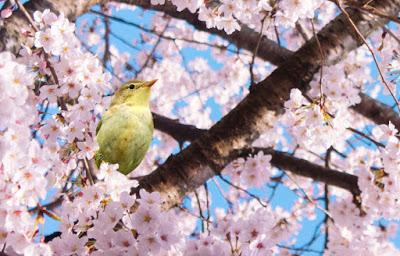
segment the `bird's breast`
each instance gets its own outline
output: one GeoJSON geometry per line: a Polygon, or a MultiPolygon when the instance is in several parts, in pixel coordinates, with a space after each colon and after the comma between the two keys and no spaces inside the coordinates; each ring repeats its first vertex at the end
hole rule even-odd
{"type": "Polygon", "coordinates": [[[123,105],[119,106],[112,106],[104,115],[102,121],[102,125],[98,133],[97,138],[99,149],[107,162],[119,164],[123,171],[134,168],[143,158],[151,142],[153,131],[153,122],[151,113],[149,108],[141,107],[135,107],[123,105]]]}

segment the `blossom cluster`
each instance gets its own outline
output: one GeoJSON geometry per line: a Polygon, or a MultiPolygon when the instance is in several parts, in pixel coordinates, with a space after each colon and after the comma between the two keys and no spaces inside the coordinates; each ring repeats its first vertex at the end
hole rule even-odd
{"type": "Polygon", "coordinates": [[[39,121],[39,117],[31,114],[35,107],[35,97],[32,90],[34,74],[28,71],[25,65],[18,62],[12,54],[3,51],[0,55],[0,87],[1,91],[0,100],[3,106],[0,111],[0,181],[0,243],[12,247],[17,253],[23,253],[29,249],[29,240],[35,235],[36,225],[26,207],[35,207],[40,198],[44,198],[50,185],[45,175],[56,156],[47,149],[41,148],[38,142],[32,139],[33,135],[31,128],[39,121]]]}
{"type": "MultiPolygon", "coordinates": [[[[314,17],[316,10],[322,5],[323,1],[319,1],[308,0],[304,1],[290,0],[277,1],[272,7],[271,1],[265,0],[237,1],[233,0],[211,1],[189,0],[191,1],[173,0],[170,2],[176,6],[179,12],[187,8],[192,13],[198,12],[199,16],[199,20],[206,22],[208,28],[216,27],[217,29],[224,30],[228,35],[241,29],[242,24],[260,24],[264,22],[265,18],[268,18],[268,27],[272,27],[276,24],[293,28],[298,20],[303,19],[309,19],[314,17]]],[[[151,4],[156,5],[161,4],[165,4],[165,0],[151,0],[151,4]]]]}
{"type": "MultiPolygon", "coordinates": [[[[398,140],[398,131],[391,122],[389,125],[380,125],[375,127],[372,132],[373,138],[386,144],[384,147],[374,154],[369,154],[367,158],[364,152],[364,161],[359,161],[359,164],[354,167],[357,171],[359,187],[361,188],[362,192],[361,196],[364,210],[366,211],[371,218],[376,219],[382,218],[389,219],[397,219],[400,217],[398,213],[395,209],[399,206],[400,191],[398,181],[399,164],[398,156],[400,153],[400,144],[398,140]]],[[[358,156],[362,157],[363,155],[358,156]]]]}
{"type": "Polygon", "coordinates": [[[257,155],[247,157],[246,159],[240,158],[237,159],[224,169],[224,173],[228,174],[232,183],[243,186],[245,188],[249,188],[253,187],[260,188],[264,185],[269,182],[272,173],[272,168],[270,163],[271,155],[266,155],[261,151],[256,154],[257,155]]]}
{"type": "MultiPolygon", "coordinates": [[[[171,250],[172,246],[183,239],[180,229],[175,228],[178,221],[177,216],[173,211],[165,211],[161,209],[162,200],[158,193],[148,193],[144,190],[140,190],[140,199],[135,200],[135,196],[129,195],[129,191],[123,191],[119,195],[107,196],[106,184],[102,182],[81,190],[73,201],[64,201],[60,214],[62,221],[61,231],[63,235],[51,241],[50,245],[55,255],[104,255],[108,254],[125,255],[159,255],[171,250]]],[[[112,172],[118,173],[114,169],[112,172]]],[[[130,188],[132,184],[126,188],[130,188]]]]}
{"type": "Polygon", "coordinates": [[[269,207],[263,207],[254,202],[243,204],[237,208],[235,214],[227,213],[221,209],[217,209],[216,214],[216,226],[210,227],[208,236],[203,234],[196,240],[187,241],[185,247],[183,255],[244,255],[273,255],[281,250],[276,245],[280,242],[284,241],[289,238],[291,234],[297,233],[300,226],[296,224],[297,216],[291,215],[280,207],[274,210],[269,207]]]}
{"type": "MultiPolygon", "coordinates": [[[[32,246],[40,251],[47,247],[40,244],[30,244],[36,233],[40,219],[35,220],[28,211],[29,207],[36,210],[40,208],[39,200],[44,198],[50,188],[68,188],[69,177],[81,177],[79,171],[82,167],[83,159],[92,159],[95,148],[94,133],[97,113],[101,112],[104,104],[103,95],[110,87],[108,82],[110,78],[108,74],[103,72],[99,61],[92,55],[82,51],[74,34],[75,25],[71,23],[62,15],[57,16],[47,10],[42,13],[36,11],[34,15],[35,25],[40,29],[34,35],[26,33],[29,38],[28,45],[24,46],[18,59],[6,52],[1,54],[1,74],[0,83],[3,91],[1,100],[4,105],[1,114],[1,161],[2,203],[1,207],[2,217],[2,244],[6,244],[7,251],[13,250],[18,253],[28,253],[23,250],[33,251],[32,246]],[[61,112],[57,107],[60,102],[62,107],[61,112]],[[66,102],[77,102],[73,106],[66,102]]],[[[114,177],[107,185],[118,184],[121,179],[114,177]]]]}
{"type": "MultiPolygon", "coordinates": [[[[219,203],[204,190],[189,195],[191,208],[164,209],[162,195],[141,190],[138,198],[130,194],[137,182],[119,173],[116,166],[104,164],[99,168],[89,169],[97,146],[95,138],[96,123],[107,105],[115,84],[132,77],[132,59],[140,70],[136,75],[141,78],[155,77],[162,85],[152,94],[152,110],[202,128],[211,127],[216,109],[224,116],[249,92],[248,84],[250,77],[248,70],[253,53],[234,49],[226,41],[192,29],[181,21],[154,14],[152,18],[153,37],[143,33],[141,39],[143,45],[154,46],[154,52],[143,47],[135,56],[111,45],[109,63],[102,63],[98,57],[84,49],[94,47],[101,54],[105,47],[95,27],[101,22],[81,22],[81,32],[61,14],[57,15],[46,10],[34,13],[33,19],[38,31],[22,33],[28,38],[17,59],[10,53],[0,53],[0,83],[2,107],[0,111],[0,223],[0,245],[5,245],[4,252],[31,255],[283,255],[294,252],[303,220],[317,220],[319,210],[329,216],[320,232],[330,235],[325,254],[330,255],[378,255],[382,252],[394,256],[399,252],[389,240],[396,232],[396,224],[375,224],[383,219],[398,220],[399,185],[397,180],[400,149],[397,131],[393,124],[375,126],[370,135],[375,144],[367,147],[351,145],[354,135],[348,129],[368,130],[369,122],[355,115],[349,108],[361,102],[360,92],[368,90],[366,84],[372,82],[370,68],[371,59],[365,47],[352,52],[343,62],[327,67],[316,75],[307,94],[294,88],[285,104],[286,113],[267,120],[276,124],[263,132],[253,146],[292,152],[293,156],[357,176],[361,194],[354,197],[346,191],[330,186],[327,193],[310,179],[283,172],[277,172],[271,165],[271,155],[260,153],[238,159],[226,167],[221,174],[232,184],[227,189],[216,179],[212,180],[229,207],[223,210],[214,208],[219,203]],[[271,200],[251,194],[256,200],[249,200],[249,190],[263,191],[272,187],[272,201],[278,186],[286,189],[296,197],[292,206],[284,209],[267,204],[271,200]],[[61,235],[48,243],[35,242],[43,214],[59,220],[61,235]],[[188,47],[208,51],[219,67],[215,69],[204,57],[186,60],[182,50],[188,47]],[[42,206],[41,201],[51,187],[58,190],[55,197],[64,199],[57,208],[42,206]],[[112,66],[114,79],[103,69],[112,66]],[[199,233],[198,222],[203,224],[204,232],[199,233]],[[79,35],[88,45],[81,44],[75,33],[79,35]],[[323,195],[329,206],[320,203],[323,195]],[[327,157],[328,148],[336,151],[327,157]],[[88,175],[92,171],[94,183],[88,175]]],[[[181,11],[186,8],[193,13],[197,12],[208,28],[215,27],[229,34],[247,26],[255,30],[264,29],[263,34],[272,38],[276,36],[276,26],[289,49],[296,49],[304,40],[292,29],[299,25],[312,32],[310,19],[315,18],[316,30],[336,15],[333,2],[325,1],[308,1],[285,0],[274,2],[265,0],[231,1],[170,0],[181,11]]],[[[155,141],[142,164],[132,175],[146,175],[182,145],[166,134],[155,131],[155,141]]],[[[392,51],[398,44],[393,39],[382,45],[380,53],[383,65],[393,74],[398,72],[399,64],[392,51]]],[[[261,81],[274,67],[255,57],[254,80],[261,81]]],[[[165,0],[151,0],[151,4],[166,4],[165,0]]],[[[133,8],[125,5],[110,4],[116,8],[133,8]]],[[[379,42],[381,36],[374,35],[373,42],[379,42]]],[[[134,40],[131,46],[136,48],[139,43],[134,40]]],[[[3,19],[12,14],[4,12],[3,19]]]]}
{"type": "Polygon", "coordinates": [[[286,112],[282,119],[282,124],[286,126],[298,145],[314,150],[317,152],[322,152],[331,146],[335,146],[339,149],[344,149],[343,138],[348,138],[352,135],[346,129],[362,127],[362,124],[358,125],[353,119],[348,107],[358,104],[361,100],[359,94],[364,84],[371,80],[369,68],[364,68],[360,63],[368,63],[368,59],[363,48],[353,53],[342,62],[323,70],[322,79],[320,74],[315,75],[314,79],[311,83],[311,89],[307,95],[303,95],[299,89],[293,89],[290,94],[290,98],[285,104],[286,112]]]}

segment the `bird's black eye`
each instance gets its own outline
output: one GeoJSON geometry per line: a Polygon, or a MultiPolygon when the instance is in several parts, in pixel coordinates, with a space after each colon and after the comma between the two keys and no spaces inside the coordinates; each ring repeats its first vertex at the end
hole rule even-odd
{"type": "Polygon", "coordinates": [[[135,85],[134,84],[130,84],[129,87],[129,89],[135,89],[135,85]]]}

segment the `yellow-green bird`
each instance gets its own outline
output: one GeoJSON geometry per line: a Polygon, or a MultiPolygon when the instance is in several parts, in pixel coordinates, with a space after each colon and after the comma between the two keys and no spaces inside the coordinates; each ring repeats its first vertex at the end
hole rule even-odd
{"type": "Polygon", "coordinates": [[[119,164],[119,171],[126,175],[135,169],[142,161],[148,149],[151,142],[154,128],[152,115],[149,107],[150,93],[151,87],[157,80],[146,81],[136,80],[132,80],[125,83],[118,89],[113,97],[109,108],[104,114],[96,129],[97,140],[99,148],[95,156],[96,165],[99,167],[102,161],[114,164],[119,164]]]}

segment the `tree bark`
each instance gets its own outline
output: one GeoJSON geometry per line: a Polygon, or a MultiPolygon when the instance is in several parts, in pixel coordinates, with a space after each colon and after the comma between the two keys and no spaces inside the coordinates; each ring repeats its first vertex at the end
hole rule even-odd
{"type": "MultiPolygon", "coordinates": [[[[198,30],[212,33],[234,44],[240,49],[244,49],[253,52],[257,46],[259,39],[259,33],[253,30],[244,24],[240,31],[236,31],[230,35],[226,34],[223,30],[218,30],[214,28],[210,29],[207,28],[205,22],[199,20],[197,14],[192,14],[186,9],[181,12],[177,11],[175,6],[170,3],[166,3],[165,5],[151,5],[149,0],[121,0],[119,1],[132,4],[142,7],[142,8],[160,11],[172,17],[179,19],[184,20],[195,27],[198,30]]],[[[400,130],[400,117],[391,107],[376,100],[363,93],[360,93],[361,101],[358,105],[351,107],[357,112],[377,124],[388,124],[390,120],[395,125],[398,130],[400,130]]],[[[289,59],[293,52],[285,48],[280,46],[275,42],[269,39],[264,36],[261,40],[259,48],[256,54],[258,57],[273,64],[278,66],[288,59],[289,59]]],[[[334,59],[334,61],[329,61],[324,64],[326,65],[332,65],[337,63],[339,59],[334,59]]]]}
{"type": "Polygon", "coordinates": [[[164,116],[154,113],[153,112],[154,124],[156,129],[165,133],[169,135],[173,138],[180,143],[187,141],[192,141],[200,137],[207,130],[203,129],[200,129],[192,125],[182,124],[177,120],[174,120],[164,116]]]}
{"type": "Polygon", "coordinates": [[[377,124],[387,124],[391,121],[399,131],[400,129],[400,118],[398,113],[391,107],[383,103],[378,101],[363,93],[360,94],[361,99],[360,103],[352,107],[353,110],[367,118],[377,124]]]}
{"type": "Polygon", "coordinates": [[[269,148],[247,148],[249,149],[240,150],[236,152],[237,156],[240,157],[248,156],[250,154],[257,154],[260,150],[265,154],[269,154],[272,156],[271,160],[271,164],[276,167],[282,169],[287,170],[297,175],[310,178],[314,180],[314,181],[318,181],[347,190],[353,194],[353,196],[357,196],[361,194],[361,191],[358,186],[358,177],[354,175],[342,172],[329,168],[327,168],[293,156],[284,152],[277,151],[269,148]]]}
{"type": "MultiPolygon", "coordinates": [[[[163,5],[151,5],[150,0],[117,0],[121,2],[134,5],[144,8],[162,12],[174,18],[184,20],[198,30],[211,33],[217,35],[226,40],[236,45],[238,48],[247,50],[253,52],[258,43],[260,34],[244,24],[241,24],[241,30],[228,35],[223,30],[219,30],[215,28],[207,28],[206,23],[198,19],[198,14],[194,14],[186,9],[180,12],[176,10],[176,8],[171,2],[167,2],[163,5]]],[[[257,53],[258,57],[262,58],[275,65],[279,65],[283,63],[291,56],[293,52],[285,48],[278,45],[278,44],[264,36],[261,40],[257,53]]]]}
{"type": "MultiPolygon", "coordinates": [[[[244,25],[242,27],[241,31],[236,31],[231,36],[220,30],[207,28],[205,22],[200,21],[197,14],[193,14],[186,10],[178,12],[175,6],[168,2],[164,5],[160,5],[152,6],[148,0],[119,0],[120,2],[132,4],[148,9],[160,11],[165,13],[172,17],[184,20],[199,30],[209,32],[217,35],[236,45],[239,49],[245,49],[253,52],[257,44],[260,35],[255,31],[244,25]]],[[[95,4],[99,4],[109,2],[105,0],[93,0],[87,1],[83,4],[77,1],[54,0],[56,1],[43,0],[45,1],[30,1],[24,5],[31,14],[37,10],[42,11],[47,8],[57,13],[63,12],[71,20],[88,11],[91,6],[95,4]]],[[[21,28],[29,28],[30,26],[20,11],[17,11],[9,18],[5,20],[5,24],[0,27],[0,51],[7,50],[17,54],[21,44],[25,43],[27,38],[21,35],[21,28]]],[[[385,104],[381,103],[362,93],[360,95],[362,99],[361,103],[352,107],[355,111],[378,124],[388,124],[390,120],[400,131],[400,117],[394,110],[385,104]]],[[[281,64],[291,56],[293,52],[282,47],[273,41],[263,37],[257,52],[257,56],[275,65],[281,64]]],[[[161,130],[163,130],[163,122],[159,120],[161,130]]],[[[170,122],[168,122],[169,131],[173,131],[170,127],[170,122]]],[[[156,119],[160,118],[157,115],[156,119]]]]}
{"type": "MultiPolygon", "coordinates": [[[[261,151],[265,154],[269,154],[272,156],[271,163],[274,166],[278,168],[287,170],[297,175],[310,178],[316,181],[324,182],[324,183],[342,188],[347,190],[357,197],[361,192],[358,186],[358,180],[357,176],[328,168],[315,164],[303,159],[298,158],[284,152],[277,151],[271,148],[243,148],[245,149],[237,150],[232,152],[232,159],[236,159],[240,157],[244,158],[250,155],[254,155],[261,151]]],[[[207,132],[207,130],[197,128],[191,125],[182,124],[170,119],[164,120],[166,118],[160,115],[160,119],[163,120],[163,126],[164,131],[172,136],[178,141],[193,141],[195,140],[207,132]]]]}
{"type": "MultiPolygon", "coordinates": [[[[216,124],[204,135],[175,156],[170,156],[166,162],[152,173],[141,180],[139,188],[131,192],[136,192],[141,188],[151,191],[159,191],[166,201],[166,208],[180,203],[183,196],[188,192],[192,191],[201,185],[217,173],[234,158],[234,152],[245,148],[253,142],[263,130],[271,126],[275,115],[283,112],[283,104],[289,97],[291,88],[297,88],[304,92],[308,91],[308,83],[321,65],[321,56],[316,39],[312,38],[283,64],[279,67],[266,79],[254,86],[253,90],[247,95],[243,101],[216,124]]],[[[334,63],[338,61],[349,52],[360,46],[362,42],[344,15],[340,15],[324,27],[317,35],[323,52],[327,61],[334,63]]],[[[384,25],[386,20],[365,15],[355,10],[349,10],[351,18],[365,38],[376,29],[384,25]]],[[[377,10],[390,15],[396,15],[400,9],[400,0],[384,0],[371,3],[377,10]]]]}
{"type": "MultiPolygon", "coordinates": [[[[266,128],[272,124],[274,115],[282,112],[283,102],[288,99],[290,90],[297,87],[306,93],[308,87],[308,83],[321,64],[319,49],[314,38],[310,40],[294,54],[264,37],[258,52],[258,56],[280,66],[268,78],[256,85],[248,96],[233,110],[207,132],[201,131],[204,135],[180,153],[169,158],[166,163],[142,180],[141,187],[151,190],[158,190],[167,200],[166,207],[178,204],[184,194],[195,189],[220,170],[237,156],[238,152],[243,151],[266,128]]],[[[331,22],[317,34],[329,63],[335,63],[341,60],[345,54],[354,49],[362,43],[345,18],[341,15],[331,22]]],[[[168,5],[151,8],[164,11],[174,17],[192,21],[196,28],[213,32],[234,43],[239,47],[253,51],[259,36],[256,32],[246,27],[230,36],[221,31],[206,29],[205,24],[199,21],[196,15],[186,12],[177,12],[168,5]]],[[[20,35],[20,28],[29,26],[24,17],[18,11],[5,21],[5,25],[0,28],[0,50],[9,50],[16,53],[20,44],[25,42],[25,38],[20,35]]],[[[70,1],[59,0],[51,1],[31,1],[26,4],[27,9],[31,12],[48,8],[56,12],[63,12],[72,20],[77,16],[85,12],[94,4],[108,2],[99,0],[86,1],[84,5],[70,1]]],[[[368,36],[373,30],[381,26],[385,21],[381,19],[375,19],[355,11],[350,11],[353,19],[364,36],[368,36]]],[[[356,110],[378,123],[387,123],[388,118],[374,112],[375,106],[382,107],[386,111],[392,109],[384,104],[380,105],[374,100],[363,96],[363,101],[367,102],[361,110],[356,110]]],[[[383,0],[373,4],[376,9],[391,15],[399,13],[399,0],[383,0]]],[[[175,137],[180,133],[175,130],[180,124],[171,119],[167,120],[156,116],[156,120],[163,120],[164,124],[160,129],[170,134],[175,132],[175,137]]],[[[130,3],[149,8],[149,1],[125,1],[120,2],[130,3]]],[[[311,177],[328,183],[335,178],[322,179],[315,176],[311,177]]],[[[191,140],[196,137],[187,132],[185,140],[191,140]]],[[[389,118],[399,118],[394,111],[389,118]]],[[[285,169],[291,166],[280,166],[285,169]]],[[[350,185],[353,190],[355,185],[350,185]]]]}

